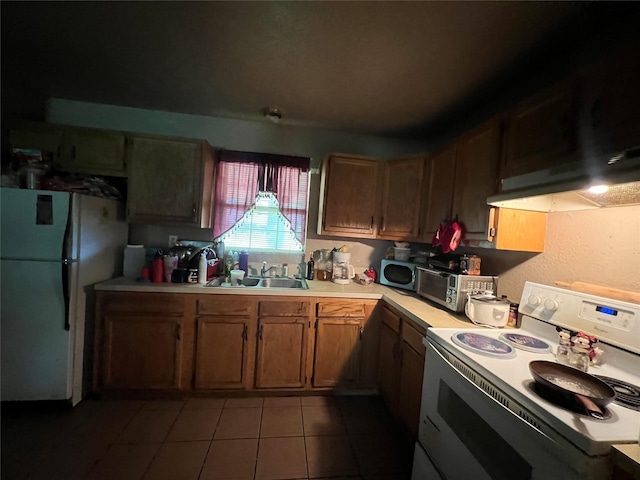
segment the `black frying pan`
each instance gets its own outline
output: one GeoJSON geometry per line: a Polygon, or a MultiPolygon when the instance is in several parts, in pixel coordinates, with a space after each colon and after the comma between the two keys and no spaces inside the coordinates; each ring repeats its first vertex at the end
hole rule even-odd
{"type": "Polygon", "coordinates": [[[574,368],[553,362],[545,361],[533,361],[529,363],[530,371],[536,382],[563,398],[569,403],[575,403],[576,400],[583,405],[590,416],[599,419],[604,419],[603,410],[615,397],[615,392],[612,388],[602,381],[589,374],[574,368]]]}

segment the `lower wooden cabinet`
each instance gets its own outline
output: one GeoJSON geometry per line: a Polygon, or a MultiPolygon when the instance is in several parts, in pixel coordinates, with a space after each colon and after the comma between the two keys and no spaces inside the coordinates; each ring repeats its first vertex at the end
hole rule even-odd
{"type": "Polygon", "coordinates": [[[194,388],[199,389],[236,389],[251,388],[250,372],[249,332],[251,321],[250,317],[211,316],[198,318],[196,330],[196,350],[194,388]]]}
{"type": "Polygon", "coordinates": [[[192,386],[196,389],[251,389],[253,381],[253,365],[255,346],[255,301],[232,295],[201,295],[196,300],[195,310],[196,316],[194,381],[192,386]]]}
{"type": "Polygon", "coordinates": [[[170,316],[132,315],[131,314],[105,316],[104,386],[108,387],[123,388],[147,388],[176,389],[180,388],[182,351],[181,318],[170,316]]]}
{"type": "Polygon", "coordinates": [[[260,317],[258,324],[258,334],[255,384],[255,388],[301,388],[305,386],[306,380],[305,372],[306,368],[307,334],[309,320],[305,317],[283,317],[260,317]]]}
{"type": "Polygon", "coordinates": [[[360,347],[363,330],[362,319],[356,318],[319,318],[316,322],[316,331],[312,387],[354,386],[358,384],[360,373],[361,360],[360,347]]]}
{"type": "Polygon", "coordinates": [[[205,392],[209,391],[252,390],[367,389],[372,390],[376,387],[380,326],[376,316],[378,300],[344,299],[218,294],[177,294],[98,291],[97,295],[95,340],[96,358],[94,373],[94,391],[129,390],[173,390],[205,392]]]}
{"type": "Polygon", "coordinates": [[[416,441],[418,434],[419,420],[422,390],[423,374],[425,366],[425,348],[422,343],[422,339],[426,333],[425,329],[387,306],[383,306],[380,340],[378,380],[380,393],[393,415],[398,418],[403,429],[412,441],[416,441]]]}
{"type": "Polygon", "coordinates": [[[98,391],[103,388],[124,389],[164,389],[175,390],[183,387],[183,364],[185,344],[184,299],[181,295],[169,295],[153,293],[143,294],[128,292],[98,292],[94,350],[94,390],[98,391]]]}
{"type": "Polygon", "coordinates": [[[381,316],[382,320],[380,330],[379,356],[378,369],[378,390],[392,412],[396,412],[399,390],[399,377],[398,373],[399,367],[398,361],[399,355],[399,334],[401,321],[399,316],[384,306],[381,310],[381,316]]]}
{"type": "Polygon", "coordinates": [[[425,348],[421,341],[426,331],[417,329],[413,322],[404,321],[402,325],[402,341],[400,345],[400,370],[398,404],[398,417],[412,439],[417,439],[419,423],[423,379],[425,364],[425,348]]]}

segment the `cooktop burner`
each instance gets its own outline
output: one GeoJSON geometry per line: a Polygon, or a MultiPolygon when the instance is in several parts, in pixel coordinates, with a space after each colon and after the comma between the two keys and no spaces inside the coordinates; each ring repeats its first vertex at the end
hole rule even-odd
{"type": "Polygon", "coordinates": [[[543,399],[557,406],[565,409],[571,412],[596,420],[609,420],[612,416],[610,410],[605,407],[601,408],[601,416],[590,415],[582,403],[577,400],[573,401],[568,400],[567,397],[560,393],[554,391],[532,380],[528,383],[527,388],[543,399]]]}
{"type": "Polygon", "coordinates": [[[531,336],[514,333],[503,333],[498,337],[502,340],[516,348],[536,353],[546,353],[550,351],[551,347],[547,342],[531,336]]]}
{"type": "Polygon", "coordinates": [[[495,358],[506,359],[514,358],[516,355],[515,349],[508,344],[500,340],[483,335],[467,332],[460,332],[453,335],[451,338],[454,343],[461,347],[479,354],[495,358]]]}
{"type": "Polygon", "coordinates": [[[609,377],[597,375],[593,375],[597,378],[601,380],[613,388],[616,394],[614,402],[622,406],[636,411],[640,411],[640,387],[609,377]]]}

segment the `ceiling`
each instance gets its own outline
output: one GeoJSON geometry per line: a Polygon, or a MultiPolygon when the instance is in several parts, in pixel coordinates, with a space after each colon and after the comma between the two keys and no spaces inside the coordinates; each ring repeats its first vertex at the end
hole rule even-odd
{"type": "Polygon", "coordinates": [[[612,18],[625,15],[619,4],[604,2],[123,2],[1,2],[2,29],[2,88],[18,85],[36,95],[173,112],[264,121],[261,109],[276,105],[283,113],[282,123],[398,137],[410,136],[471,107],[530,75],[555,56],[564,55],[612,18]]]}

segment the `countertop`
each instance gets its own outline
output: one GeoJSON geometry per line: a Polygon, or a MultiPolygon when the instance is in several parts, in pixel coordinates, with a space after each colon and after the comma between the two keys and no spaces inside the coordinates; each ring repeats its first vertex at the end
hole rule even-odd
{"type": "Polygon", "coordinates": [[[352,298],[384,300],[399,311],[423,327],[443,327],[467,329],[477,327],[463,314],[456,314],[418,297],[415,293],[391,288],[377,284],[366,286],[353,282],[347,285],[336,284],[332,282],[315,280],[307,281],[309,290],[249,288],[245,287],[207,287],[197,284],[161,283],[144,283],[122,277],[95,284],[95,291],[120,291],[156,293],[215,294],[274,296],[324,297],[337,298],[352,298]]]}

